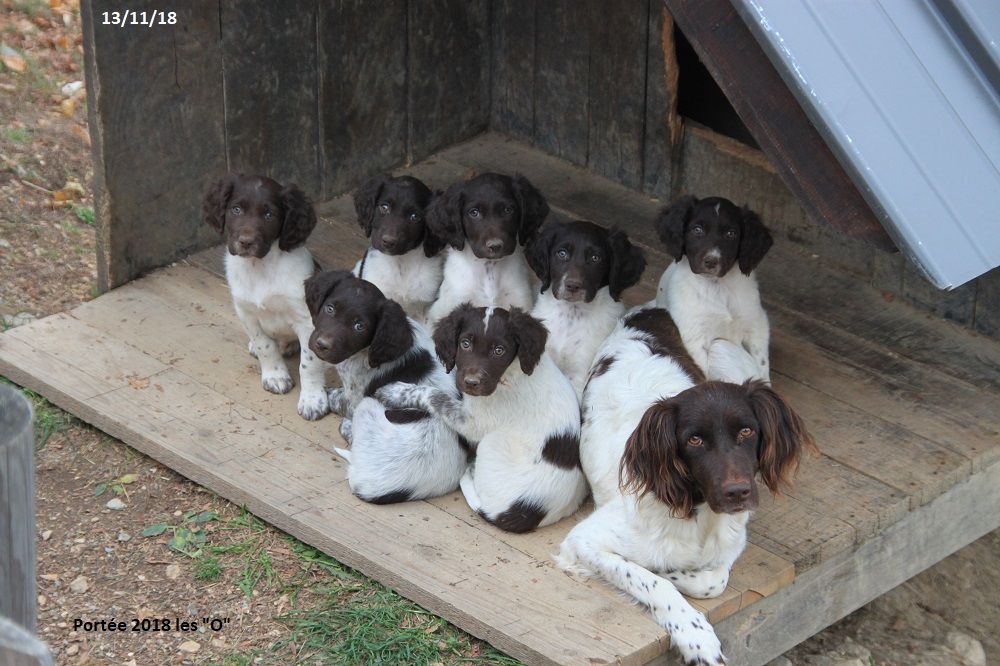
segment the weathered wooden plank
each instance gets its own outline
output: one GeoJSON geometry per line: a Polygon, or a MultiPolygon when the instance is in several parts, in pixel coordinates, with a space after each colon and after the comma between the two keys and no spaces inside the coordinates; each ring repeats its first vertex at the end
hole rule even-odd
{"type": "Polygon", "coordinates": [[[588,130],[590,31],[592,9],[596,3],[592,0],[550,0],[536,4],[536,38],[534,90],[535,108],[534,144],[550,154],[580,165],[587,163],[588,130]]]}
{"type": "Polygon", "coordinates": [[[854,551],[845,552],[796,578],[795,582],[756,604],[751,610],[722,621],[714,627],[722,639],[725,652],[731,663],[757,665],[764,664],[844,616],[990,531],[1000,528],[1000,514],[994,511],[983,511],[983,507],[1000,505],[1000,464],[992,464],[906,517],[854,551]]]}
{"type": "Polygon", "coordinates": [[[34,471],[34,450],[33,413],[28,401],[13,386],[0,384],[0,616],[9,618],[33,632],[36,626],[35,555],[34,471]]]}
{"type": "MultiPolygon", "coordinates": [[[[153,29],[129,28],[103,24],[94,2],[83,2],[82,9],[89,124],[95,163],[95,207],[98,223],[98,285],[102,291],[124,283],[142,273],[217,242],[217,235],[201,221],[200,200],[209,180],[226,171],[222,58],[219,36],[219,8],[217,4],[189,2],[178,8],[177,25],[158,25],[153,29]],[[151,156],[155,156],[155,168],[150,168],[151,156]]],[[[164,11],[162,3],[142,0],[127,7],[136,12],[164,11]]]]}
{"type": "Polygon", "coordinates": [[[317,52],[317,4],[311,0],[271,3],[252,3],[224,0],[220,4],[226,111],[225,117],[227,154],[230,171],[267,174],[282,183],[295,182],[313,197],[320,196],[320,184],[317,52]]]}
{"type": "Polygon", "coordinates": [[[535,15],[537,4],[534,0],[497,0],[491,3],[492,56],[491,81],[491,105],[490,128],[528,142],[533,141],[534,119],[534,70],[536,34],[535,15]]]}
{"type": "Polygon", "coordinates": [[[646,79],[646,112],[645,121],[643,190],[650,195],[665,200],[670,200],[674,193],[675,162],[678,158],[677,149],[681,141],[682,121],[677,112],[679,71],[674,42],[674,22],[663,3],[653,0],[649,3],[647,68],[646,79]]]}
{"type": "Polygon", "coordinates": [[[319,113],[322,136],[321,143],[324,197],[355,189],[363,179],[402,163],[406,158],[407,116],[406,0],[385,0],[376,6],[363,0],[346,0],[342,2],[318,2],[319,113]]]}
{"type": "Polygon", "coordinates": [[[487,129],[490,117],[490,44],[489,9],[487,0],[438,0],[431,4],[409,2],[407,31],[409,44],[408,63],[409,78],[408,93],[409,132],[408,137],[408,158],[411,163],[425,158],[442,147],[468,138],[487,129]]]}
{"type": "Polygon", "coordinates": [[[646,108],[646,73],[649,0],[635,0],[628,2],[586,4],[591,10],[591,48],[588,81],[588,165],[596,173],[633,188],[640,188],[643,178],[643,151],[646,108]]]}
{"type": "Polygon", "coordinates": [[[845,466],[867,475],[910,497],[914,507],[937,496],[969,475],[971,471],[971,460],[900,426],[875,417],[776,371],[772,375],[773,386],[791,403],[806,422],[825,455],[845,466]]]}
{"type": "Polygon", "coordinates": [[[942,318],[968,326],[973,323],[977,286],[978,281],[974,280],[948,291],[938,289],[924,277],[911,262],[905,262],[902,277],[902,295],[909,302],[942,318]]]}
{"type": "Polygon", "coordinates": [[[1000,337],[1000,268],[997,268],[977,279],[978,286],[974,319],[975,330],[983,334],[996,338],[1000,337]]]}
{"type": "Polygon", "coordinates": [[[782,178],[814,220],[833,226],[849,236],[865,240],[879,247],[892,248],[893,244],[876,217],[783,81],[730,3],[725,0],[664,0],[675,20],[764,152],[776,166],[782,178]]]}

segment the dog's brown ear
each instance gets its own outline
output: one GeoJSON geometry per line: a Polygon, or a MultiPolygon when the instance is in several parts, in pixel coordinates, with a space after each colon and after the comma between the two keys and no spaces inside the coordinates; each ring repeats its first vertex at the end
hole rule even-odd
{"type": "Polygon", "coordinates": [[[518,204],[520,215],[520,222],[518,230],[518,241],[524,247],[534,236],[536,232],[549,213],[549,207],[545,198],[539,190],[533,186],[529,180],[520,175],[515,175],[511,180],[511,186],[518,204]]]}
{"type": "Polygon", "coordinates": [[[316,315],[330,294],[342,280],[353,277],[349,271],[343,270],[317,271],[309,278],[305,280],[304,286],[306,304],[312,316],[316,315]]]}
{"type": "Polygon", "coordinates": [[[428,231],[444,241],[457,250],[464,250],[465,236],[461,221],[465,182],[453,184],[442,194],[435,197],[427,209],[426,216],[428,231]]]}
{"type": "Polygon", "coordinates": [[[695,492],[694,481],[686,465],[680,456],[676,434],[677,404],[672,400],[664,399],[655,403],[645,412],[636,428],[628,439],[619,467],[619,485],[623,492],[632,493],[640,497],[650,493],[670,508],[673,516],[680,518],[691,518],[695,502],[695,492]]]}
{"type": "Polygon", "coordinates": [[[740,210],[741,214],[741,232],[738,263],[742,273],[748,275],[756,268],[769,250],[773,243],[772,237],[756,213],[744,207],[740,210]]]}
{"type": "Polygon", "coordinates": [[[743,386],[760,427],[758,458],[761,479],[772,493],[777,493],[781,487],[789,485],[792,474],[797,470],[803,450],[818,451],[815,443],[801,419],[791,408],[780,395],[764,382],[756,380],[746,382],[743,386]]]}
{"type": "Polygon", "coordinates": [[[550,270],[552,243],[555,236],[557,224],[550,223],[543,226],[540,231],[527,245],[525,255],[528,265],[541,281],[540,293],[544,293],[551,283],[550,270]]]}
{"type": "Polygon", "coordinates": [[[517,352],[519,363],[524,374],[528,375],[532,373],[544,352],[548,335],[548,331],[542,322],[518,308],[511,308],[510,313],[510,321],[513,335],[518,347],[517,352]]]}
{"type": "Polygon", "coordinates": [[[447,240],[436,233],[431,227],[427,219],[429,213],[430,207],[438,197],[443,196],[443,192],[438,190],[430,196],[425,212],[424,224],[425,228],[423,243],[423,249],[425,256],[429,258],[435,256],[443,250],[448,244],[447,240]]]}
{"type": "Polygon", "coordinates": [[[387,298],[383,303],[379,318],[368,352],[369,366],[374,368],[398,358],[413,347],[413,334],[407,316],[399,304],[387,298]]]}
{"type": "Polygon", "coordinates": [[[221,235],[224,230],[226,213],[236,180],[240,177],[235,174],[228,174],[208,188],[202,200],[202,209],[205,222],[221,235]]]}
{"type": "Polygon", "coordinates": [[[678,262],[684,255],[684,235],[686,224],[698,200],[695,196],[688,195],[680,198],[664,209],[654,221],[654,227],[667,252],[678,262]]]}
{"type": "Polygon", "coordinates": [[[475,308],[469,303],[463,303],[438,322],[434,330],[433,337],[436,353],[444,366],[447,372],[451,372],[455,365],[458,346],[458,337],[475,308]]]}
{"type": "Polygon", "coordinates": [[[317,223],[316,215],[312,203],[302,190],[296,184],[291,184],[283,188],[280,195],[283,203],[284,215],[279,240],[279,248],[283,251],[289,251],[303,245],[317,223]]]}
{"type": "Polygon", "coordinates": [[[357,216],[357,221],[367,237],[371,237],[374,216],[379,196],[385,184],[389,182],[389,177],[385,175],[377,175],[366,180],[353,194],[353,200],[357,216]]]}
{"type": "Polygon", "coordinates": [[[639,281],[646,266],[646,261],[641,248],[633,245],[623,231],[613,228],[608,235],[608,243],[610,250],[609,289],[610,295],[615,301],[619,300],[622,292],[639,281]]]}

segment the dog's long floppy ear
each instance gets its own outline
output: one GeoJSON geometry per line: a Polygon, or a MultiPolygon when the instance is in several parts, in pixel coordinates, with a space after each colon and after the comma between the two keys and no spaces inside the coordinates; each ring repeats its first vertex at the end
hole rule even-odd
{"type": "Polygon", "coordinates": [[[208,188],[203,198],[202,205],[203,216],[206,223],[221,235],[224,231],[225,219],[229,201],[233,191],[236,180],[240,177],[234,174],[228,174],[208,188]]]}
{"type": "Polygon", "coordinates": [[[777,493],[781,487],[789,485],[792,474],[797,470],[802,453],[806,450],[818,452],[816,445],[801,419],[777,393],[763,381],[753,380],[742,384],[760,427],[758,450],[758,457],[761,479],[772,493],[777,493]]]}
{"type": "Polygon", "coordinates": [[[385,363],[397,359],[413,347],[413,334],[405,313],[399,304],[392,300],[386,299],[383,303],[378,322],[368,352],[369,367],[376,368],[385,363]]]}
{"type": "Polygon", "coordinates": [[[544,352],[548,335],[548,331],[542,322],[518,308],[511,308],[510,313],[510,320],[513,336],[518,345],[517,354],[521,369],[527,376],[532,373],[544,352]]]}
{"type": "Polygon", "coordinates": [[[359,225],[363,230],[366,237],[371,237],[374,216],[379,196],[383,188],[389,181],[389,177],[385,175],[377,175],[364,182],[353,194],[353,199],[359,225]]]}
{"type": "Polygon", "coordinates": [[[739,257],[738,261],[740,269],[743,274],[748,275],[755,269],[773,244],[772,236],[763,224],[756,213],[744,207],[741,211],[741,235],[739,247],[739,257]]]}
{"type": "Polygon", "coordinates": [[[608,243],[610,250],[609,291],[612,298],[616,301],[620,300],[621,293],[627,288],[636,284],[641,277],[646,266],[646,261],[641,248],[634,246],[623,231],[613,228],[608,235],[608,243]]]}
{"type": "Polygon", "coordinates": [[[670,508],[673,516],[680,518],[690,518],[695,504],[695,482],[679,453],[679,445],[676,434],[677,405],[672,399],[662,399],[648,408],[626,443],[619,470],[619,485],[621,490],[641,497],[650,493],[670,508]]]}
{"type": "Polygon", "coordinates": [[[465,182],[452,184],[444,193],[434,197],[426,212],[427,230],[457,250],[462,250],[465,245],[465,236],[461,218],[462,212],[465,182]]]}
{"type": "Polygon", "coordinates": [[[523,246],[530,241],[549,213],[549,207],[545,198],[540,191],[536,188],[524,176],[516,175],[511,180],[511,186],[518,204],[520,215],[520,219],[518,231],[518,241],[523,246]]]}
{"type": "Polygon", "coordinates": [[[436,353],[447,372],[451,372],[455,365],[458,346],[458,337],[463,329],[467,320],[472,314],[475,308],[468,302],[460,305],[437,323],[433,335],[436,353]]]}
{"type": "Polygon", "coordinates": [[[695,196],[688,195],[680,198],[663,210],[654,222],[654,227],[666,250],[678,262],[684,255],[684,238],[685,226],[698,200],[695,196]]]}
{"type": "Polygon", "coordinates": [[[354,277],[349,271],[343,270],[318,271],[304,282],[306,304],[311,314],[316,315],[329,295],[342,280],[354,277]]]}
{"type": "Polygon", "coordinates": [[[279,249],[283,251],[289,251],[304,244],[316,225],[317,221],[316,214],[311,201],[297,185],[291,184],[282,189],[280,195],[284,210],[284,216],[279,239],[279,249]]]}
{"type": "Polygon", "coordinates": [[[544,293],[551,283],[550,268],[552,245],[559,225],[550,223],[543,226],[541,230],[527,245],[525,255],[528,265],[541,281],[540,293],[544,293]]]}
{"type": "Polygon", "coordinates": [[[425,209],[425,217],[423,223],[425,228],[423,242],[423,250],[426,257],[433,257],[440,253],[448,244],[445,238],[438,235],[431,227],[427,219],[429,215],[429,209],[436,199],[443,196],[443,192],[438,190],[429,197],[428,203],[425,209]]]}

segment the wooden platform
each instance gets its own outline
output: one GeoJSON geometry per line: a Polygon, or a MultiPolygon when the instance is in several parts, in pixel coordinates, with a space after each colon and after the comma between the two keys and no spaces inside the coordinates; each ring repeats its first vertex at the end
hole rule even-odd
{"type": "MultiPolygon", "coordinates": [[[[395,506],[369,506],[352,497],[344,479],[344,465],[331,449],[342,444],[334,415],[310,424],[295,414],[296,392],[280,397],[264,392],[220,274],[222,250],[217,248],[128,284],[79,307],[0,335],[0,373],[340,560],[381,581],[466,630],[529,663],[644,663],[667,651],[668,639],[646,613],[600,582],[576,580],[556,570],[549,557],[578,517],[528,535],[505,535],[474,516],[459,495],[395,506]]],[[[772,321],[773,383],[806,419],[824,454],[805,461],[795,488],[782,498],[764,500],[750,523],[750,545],[735,567],[729,588],[718,599],[695,602],[715,623],[733,664],[760,664],[999,524],[1000,500],[1000,345],[891,302],[849,277],[823,268],[817,260],[782,249],[780,241],[761,267],[762,288],[772,321]]],[[[626,295],[633,302],[647,299],[667,262],[649,226],[659,203],[502,137],[486,134],[406,170],[438,188],[475,170],[521,171],[548,195],[556,217],[579,217],[622,226],[647,249],[650,266],[642,284],[626,295]]],[[[365,247],[348,198],[339,198],[320,208],[324,222],[309,243],[324,267],[349,267],[365,247]]]]}

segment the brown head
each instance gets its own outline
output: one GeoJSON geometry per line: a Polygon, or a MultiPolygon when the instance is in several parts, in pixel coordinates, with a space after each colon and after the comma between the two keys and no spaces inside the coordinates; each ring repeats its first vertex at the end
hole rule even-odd
{"type": "Polygon", "coordinates": [[[445,245],[444,241],[429,231],[426,219],[426,212],[434,196],[430,189],[420,180],[409,176],[394,177],[379,175],[366,180],[353,196],[358,222],[375,249],[389,255],[402,255],[422,246],[426,257],[435,256],[445,245]]]}

